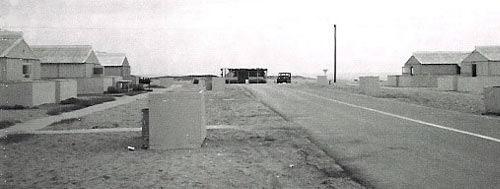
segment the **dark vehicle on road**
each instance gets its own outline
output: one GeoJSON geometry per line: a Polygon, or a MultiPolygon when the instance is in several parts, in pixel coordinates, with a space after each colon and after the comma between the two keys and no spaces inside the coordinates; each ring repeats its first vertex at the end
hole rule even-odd
{"type": "Polygon", "coordinates": [[[291,83],[291,73],[289,72],[280,72],[278,75],[277,79],[277,83],[291,83]]]}

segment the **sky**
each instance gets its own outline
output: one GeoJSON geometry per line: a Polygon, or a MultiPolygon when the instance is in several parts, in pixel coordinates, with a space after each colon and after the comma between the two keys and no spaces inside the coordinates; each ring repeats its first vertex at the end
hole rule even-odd
{"type": "Polygon", "coordinates": [[[91,45],[98,51],[126,53],[132,68],[132,74],[169,75],[202,74],[219,74],[222,67],[243,68],[268,68],[270,76],[285,71],[308,76],[323,75],[323,68],[333,72],[334,56],[334,36],[333,25],[337,24],[337,75],[341,76],[383,73],[400,74],[401,68],[414,51],[472,51],[477,45],[500,45],[500,0],[457,1],[421,0],[417,1],[367,0],[338,1],[334,0],[0,0],[0,29],[24,31],[24,39],[31,45],[55,44],[82,45],[91,45]]]}

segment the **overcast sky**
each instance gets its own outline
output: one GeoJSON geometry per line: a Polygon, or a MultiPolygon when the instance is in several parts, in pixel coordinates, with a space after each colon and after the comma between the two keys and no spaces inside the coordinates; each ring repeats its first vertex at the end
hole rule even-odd
{"type": "Polygon", "coordinates": [[[322,74],[322,69],[333,70],[333,25],[337,23],[337,66],[339,75],[351,73],[387,72],[400,73],[403,65],[414,51],[448,51],[463,50],[472,51],[476,45],[500,45],[500,0],[455,1],[421,0],[412,2],[379,0],[375,1],[294,0],[0,0],[0,28],[4,29],[22,31],[27,42],[32,45],[53,44],[91,45],[98,51],[127,53],[134,74],[164,74],[177,75],[199,73],[218,74],[221,67],[263,67],[268,69],[271,75],[283,70],[306,75],[315,75],[322,74]]]}

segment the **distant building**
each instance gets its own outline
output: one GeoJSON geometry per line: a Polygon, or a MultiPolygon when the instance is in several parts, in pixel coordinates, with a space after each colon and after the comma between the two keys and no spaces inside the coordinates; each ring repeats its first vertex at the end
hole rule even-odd
{"type": "Polygon", "coordinates": [[[246,83],[247,80],[250,83],[266,83],[267,71],[267,69],[263,68],[222,68],[221,71],[221,76],[226,79],[226,83],[246,83]]]}
{"type": "Polygon", "coordinates": [[[461,63],[471,52],[452,52],[415,52],[408,60],[404,65],[402,72],[403,76],[423,76],[421,75],[429,76],[456,75],[460,74],[461,70],[461,63]]]}
{"type": "Polygon", "coordinates": [[[477,46],[473,52],[462,61],[462,71],[461,75],[466,77],[487,76],[493,76],[500,77],[500,46],[477,46]]]}
{"type": "Polygon", "coordinates": [[[39,45],[35,46],[31,46],[36,55],[40,58],[41,64],[41,77],[49,79],[58,78],[85,78],[98,77],[103,75],[103,69],[90,45],[39,45]]]}
{"type": "Polygon", "coordinates": [[[22,36],[22,32],[3,31],[3,29],[0,33],[0,81],[26,81],[40,79],[40,61],[29,46],[25,41],[22,36]]]}
{"type": "Polygon", "coordinates": [[[124,78],[125,79],[129,77],[131,72],[130,66],[127,58],[125,54],[121,53],[109,53],[96,51],[96,55],[100,63],[104,68],[104,75],[109,76],[120,76],[124,78]]]}

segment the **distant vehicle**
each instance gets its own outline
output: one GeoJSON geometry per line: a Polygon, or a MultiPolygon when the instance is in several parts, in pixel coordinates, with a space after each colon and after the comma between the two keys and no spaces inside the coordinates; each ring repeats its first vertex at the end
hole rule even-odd
{"type": "Polygon", "coordinates": [[[277,79],[277,83],[291,83],[291,73],[289,72],[280,72],[278,75],[277,79]]]}

